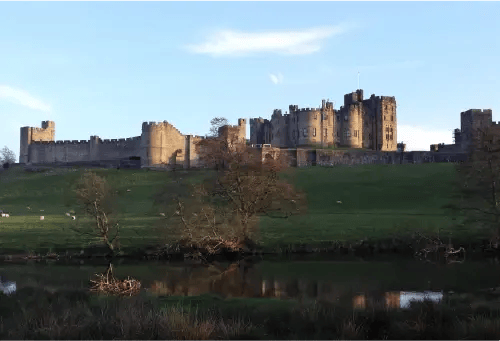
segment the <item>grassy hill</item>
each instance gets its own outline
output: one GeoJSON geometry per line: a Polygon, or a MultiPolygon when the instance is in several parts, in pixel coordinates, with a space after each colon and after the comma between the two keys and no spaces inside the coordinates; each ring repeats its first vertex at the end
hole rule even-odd
{"type": "MultiPolygon", "coordinates": [[[[397,236],[406,236],[415,231],[440,234],[445,237],[451,236],[461,241],[479,237],[481,233],[469,229],[453,227],[454,220],[440,207],[449,202],[455,171],[453,164],[368,165],[355,167],[338,167],[330,168],[316,167],[293,169],[289,177],[298,187],[306,192],[308,197],[308,214],[285,219],[265,217],[261,219],[261,244],[267,248],[282,247],[291,244],[305,243],[316,245],[337,241],[352,241],[364,238],[381,239],[397,236]]],[[[79,215],[74,222],[64,214],[77,209],[73,194],[74,184],[83,173],[82,169],[56,169],[40,173],[27,173],[18,167],[0,174],[0,208],[11,213],[10,218],[0,218],[0,253],[60,251],[83,248],[98,242],[94,237],[77,235],[70,227],[76,224],[89,224],[89,220],[79,215]],[[40,220],[41,214],[46,219],[40,220]]],[[[99,169],[96,173],[106,177],[117,193],[117,212],[122,227],[121,242],[124,248],[141,248],[150,245],[174,241],[177,236],[175,232],[165,233],[164,224],[159,214],[163,209],[154,206],[154,198],[160,189],[167,192],[186,191],[186,185],[199,180],[208,173],[199,171],[181,172],[176,174],[143,170],[127,170],[99,169]]]]}

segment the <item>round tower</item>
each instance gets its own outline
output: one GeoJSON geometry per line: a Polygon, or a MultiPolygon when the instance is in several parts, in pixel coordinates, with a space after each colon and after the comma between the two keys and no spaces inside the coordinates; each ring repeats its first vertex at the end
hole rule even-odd
{"type": "Polygon", "coordinates": [[[351,104],[348,109],[348,119],[346,127],[347,130],[346,145],[351,148],[362,148],[362,118],[363,106],[361,102],[354,103],[356,104],[351,104]]]}

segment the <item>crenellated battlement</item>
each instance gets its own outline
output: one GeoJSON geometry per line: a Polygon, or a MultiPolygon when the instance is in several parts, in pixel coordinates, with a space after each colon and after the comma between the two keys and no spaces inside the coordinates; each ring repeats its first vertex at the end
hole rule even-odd
{"type": "Polygon", "coordinates": [[[145,131],[149,131],[157,129],[162,129],[171,128],[178,132],[181,135],[183,135],[176,127],[167,121],[166,120],[162,122],[143,122],[142,126],[142,130],[145,131]]]}
{"type": "Polygon", "coordinates": [[[362,148],[385,151],[392,151],[397,149],[396,141],[397,135],[396,104],[394,96],[373,96],[364,100],[362,88],[352,92],[344,95],[344,102],[337,111],[334,107],[334,102],[323,98],[319,107],[304,107],[300,108],[296,105],[289,105],[289,114],[282,115],[281,110],[277,109],[273,110],[271,118],[272,123],[261,119],[251,119],[251,144],[259,144],[270,143],[281,148],[292,148],[304,146],[333,146],[355,148],[362,148]]]}
{"type": "Polygon", "coordinates": [[[99,139],[99,143],[106,144],[127,143],[126,142],[140,141],[141,140],[141,136],[137,136],[135,137],[126,138],[118,139],[99,139]]]}

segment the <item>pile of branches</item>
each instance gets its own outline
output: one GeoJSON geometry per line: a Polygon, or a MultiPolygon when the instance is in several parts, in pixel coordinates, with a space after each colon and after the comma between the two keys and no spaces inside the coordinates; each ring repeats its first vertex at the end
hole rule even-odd
{"type": "Polygon", "coordinates": [[[439,254],[443,255],[445,259],[449,262],[457,262],[451,259],[462,254],[464,261],[465,259],[465,250],[462,246],[458,249],[453,248],[451,241],[447,244],[443,243],[440,238],[431,238],[423,235],[417,232],[417,236],[419,237],[418,242],[423,239],[427,241],[426,246],[415,253],[415,256],[420,258],[427,259],[428,254],[439,254]]]}
{"type": "Polygon", "coordinates": [[[128,277],[124,280],[119,280],[114,277],[111,263],[107,271],[102,274],[96,274],[96,279],[94,280],[91,279],[92,286],[90,289],[91,292],[96,292],[101,294],[117,296],[129,296],[136,295],[140,292],[141,286],[141,281],[128,277]]]}

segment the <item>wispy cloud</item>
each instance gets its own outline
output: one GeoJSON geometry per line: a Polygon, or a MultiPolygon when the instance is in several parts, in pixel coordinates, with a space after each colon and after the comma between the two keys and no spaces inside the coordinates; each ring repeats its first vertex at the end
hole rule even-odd
{"type": "Polygon", "coordinates": [[[220,30],[207,37],[205,42],[198,44],[188,45],[187,49],[194,53],[203,54],[208,54],[214,56],[240,56],[255,53],[307,54],[311,54],[320,50],[322,46],[322,42],[326,39],[344,33],[354,25],[341,25],[325,27],[318,27],[306,29],[290,31],[247,32],[232,30],[220,30]]]}
{"type": "Polygon", "coordinates": [[[406,149],[409,151],[430,151],[430,144],[436,144],[440,143],[451,144],[453,143],[453,133],[452,129],[447,130],[445,129],[432,130],[422,126],[407,125],[403,124],[398,124],[397,138],[398,142],[403,141],[406,145],[406,149]]]}
{"type": "Polygon", "coordinates": [[[23,90],[4,85],[0,85],[0,100],[3,99],[13,103],[28,107],[32,109],[48,112],[51,110],[50,106],[42,101],[34,97],[25,91],[23,90]]]}
{"type": "Polygon", "coordinates": [[[279,84],[283,82],[283,75],[280,73],[275,74],[271,73],[270,75],[269,73],[269,77],[272,83],[276,84],[275,85],[279,84]]]}

